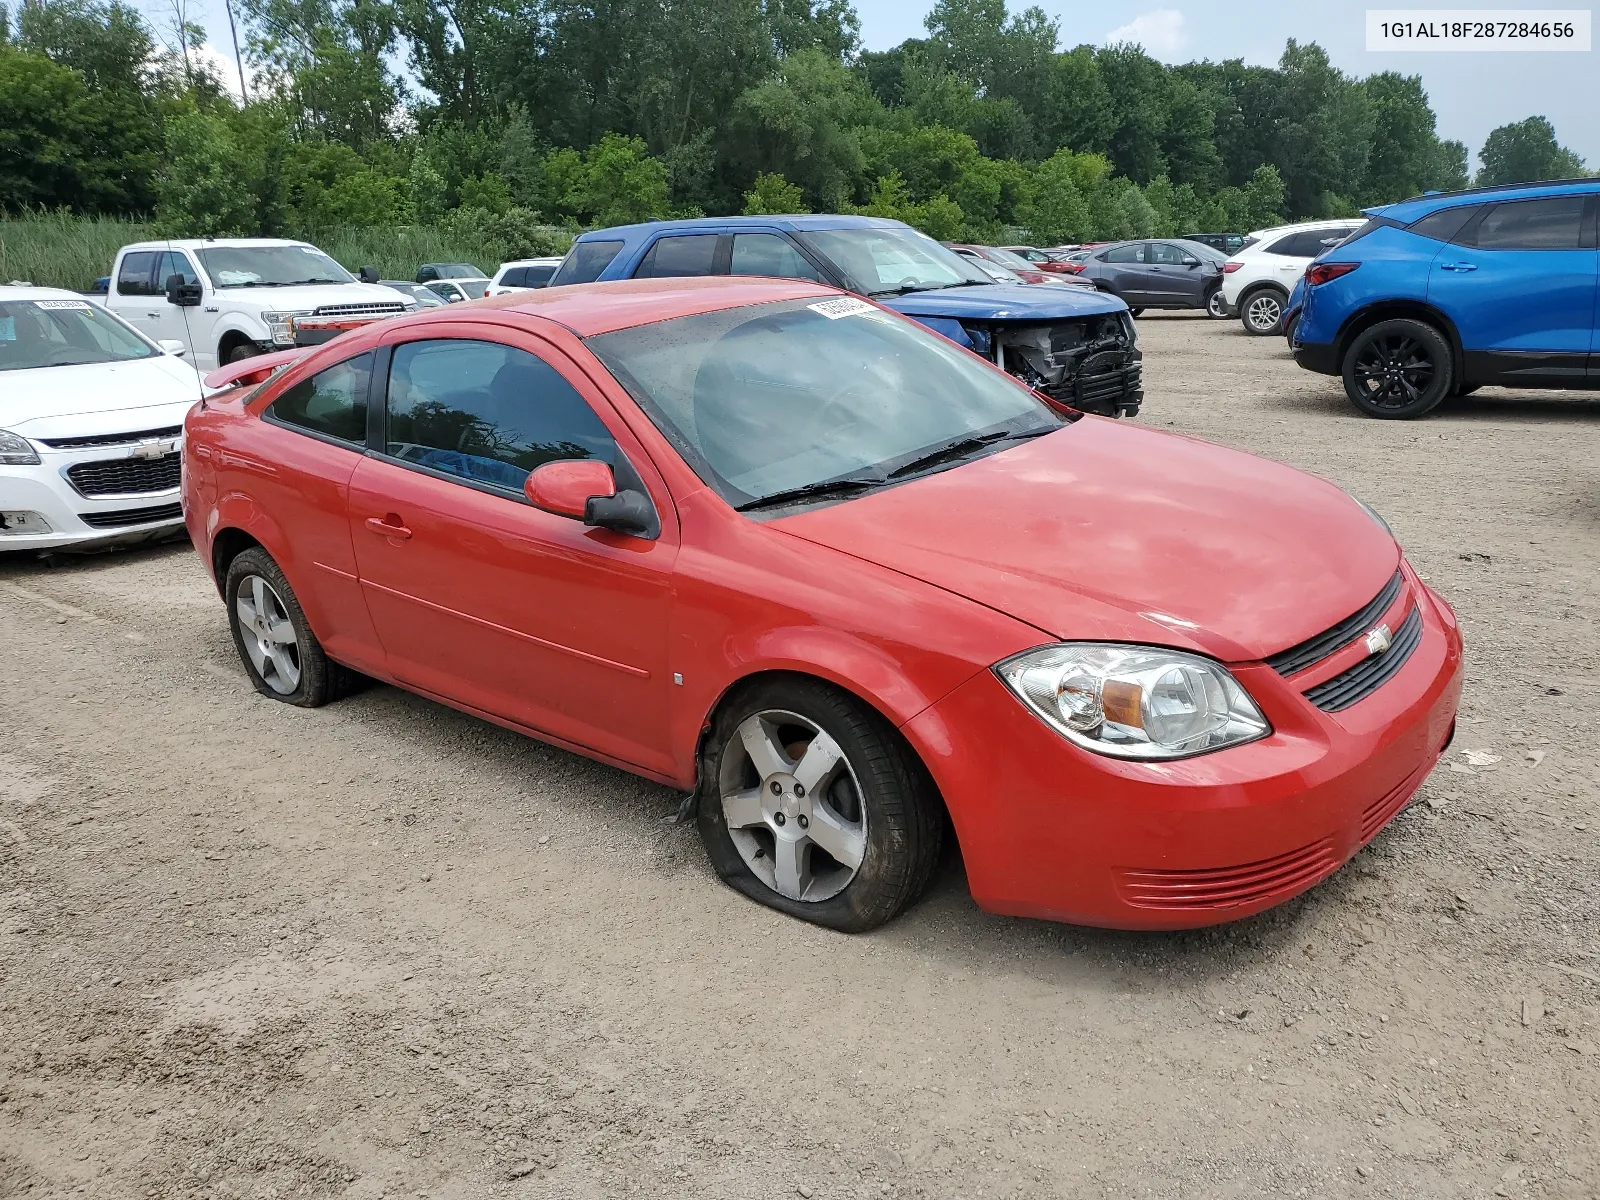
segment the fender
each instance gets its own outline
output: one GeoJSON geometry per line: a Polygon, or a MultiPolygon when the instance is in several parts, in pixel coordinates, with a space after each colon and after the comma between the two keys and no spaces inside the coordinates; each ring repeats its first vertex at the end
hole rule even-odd
{"type": "MultiPolygon", "coordinates": [[[[236,489],[221,492],[207,521],[205,559],[209,571],[217,535],[227,529],[238,529],[255,539],[277,563],[293,588],[314,634],[326,627],[325,614],[319,611],[315,598],[316,589],[310,587],[306,578],[313,565],[296,553],[296,542],[273,516],[267,512],[249,495],[236,489]]],[[[216,580],[219,590],[224,581],[216,580]]]]}

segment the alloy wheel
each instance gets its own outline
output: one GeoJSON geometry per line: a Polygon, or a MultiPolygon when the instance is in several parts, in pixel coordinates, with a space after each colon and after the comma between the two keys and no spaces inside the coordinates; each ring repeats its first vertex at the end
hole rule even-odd
{"type": "Polygon", "coordinates": [[[274,692],[286,696],[294,693],[300,683],[301,671],[298,637],[283,600],[269,582],[261,576],[251,574],[242,579],[236,593],[235,608],[241,631],[241,640],[252,665],[259,676],[274,692]]]}
{"type": "Polygon", "coordinates": [[[856,773],[835,739],[814,722],[793,712],[763,709],[740,723],[721,756],[718,790],[728,834],[747,867],[763,884],[790,900],[818,902],[843,892],[859,871],[867,846],[866,816],[856,773]]]}
{"type": "Polygon", "coordinates": [[[1382,408],[1398,408],[1417,403],[1433,382],[1436,366],[1426,347],[1414,337],[1398,333],[1373,339],[1358,352],[1353,370],[1357,385],[1374,406],[1382,408]]]}
{"type": "Polygon", "coordinates": [[[1209,316],[1215,318],[1221,318],[1226,316],[1226,304],[1220,288],[1216,288],[1210,293],[1206,302],[1206,311],[1209,316]]]}
{"type": "Polygon", "coordinates": [[[1281,318],[1282,306],[1279,300],[1271,294],[1261,294],[1251,299],[1246,309],[1246,317],[1254,331],[1268,333],[1277,327],[1281,318]]]}

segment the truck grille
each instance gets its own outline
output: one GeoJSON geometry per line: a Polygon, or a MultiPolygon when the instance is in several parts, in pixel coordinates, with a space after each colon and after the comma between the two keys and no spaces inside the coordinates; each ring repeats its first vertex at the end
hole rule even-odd
{"type": "Polygon", "coordinates": [[[54,449],[77,449],[134,444],[144,440],[159,439],[174,439],[182,435],[183,430],[180,425],[155,429],[113,434],[94,435],[71,438],[38,438],[40,442],[54,449]]]}
{"type": "Polygon", "coordinates": [[[408,310],[403,302],[397,301],[393,303],[381,302],[372,302],[323,305],[313,310],[313,315],[318,316],[379,319],[400,314],[408,310]]]}
{"type": "Polygon", "coordinates": [[[165,505],[92,513],[79,513],[79,519],[93,528],[109,529],[147,524],[178,519],[183,515],[179,502],[165,505]]]}
{"type": "Polygon", "coordinates": [[[176,452],[157,459],[124,459],[102,460],[75,464],[67,469],[66,476],[79,493],[88,498],[115,495],[151,493],[176,489],[180,483],[181,457],[176,452]]]}

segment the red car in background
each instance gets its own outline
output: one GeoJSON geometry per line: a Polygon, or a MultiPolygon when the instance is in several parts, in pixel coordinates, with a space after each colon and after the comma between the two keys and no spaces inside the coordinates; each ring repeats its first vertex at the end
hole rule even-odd
{"type": "Polygon", "coordinates": [[[897,915],[925,889],[952,827],[976,902],[989,911],[1129,928],[1193,927],[1251,914],[1300,893],[1338,868],[1407,803],[1452,737],[1461,681],[1461,637],[1450,607],[1413,572],[1381,518],[1330,483],[1237,451],[1072,411],[919,324],[862,298],[803,281],[715,277],[638,280],[525,292],[428,311],[352,332],[314,351],[250,360],[219,372],[185,424],[182,503],[195,547],[217,583],[241,660],[262,695],[309,708],[336,698],[360,672],[690,793],[711,862],[729,884],[770,907],[844,931],[867,930],[897,915]]]}
{"type": "Polygon", "coordinates": [[[1070,274],[1062,255],[1056,254],[1033,247],[1023,246],[1010,246],[997,248],[1005,252],[1024,260],[1037,269],[1046,273],[1070,274]]]}
{"type": "Polygon", "coordinates": [[[1047,268],[1010,251],[994,247],[967,244],[945,243],[948,248],[966,257],[990,263],[1010,272],[1027,284],[1078,284],[1069,270],[1057,270],[1054,266],[1047,268]]]}

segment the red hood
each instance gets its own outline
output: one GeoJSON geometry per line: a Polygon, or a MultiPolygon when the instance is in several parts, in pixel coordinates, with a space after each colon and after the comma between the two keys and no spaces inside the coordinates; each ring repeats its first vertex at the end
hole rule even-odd
{"type": "Polygon", "coordinates": [[[1231,662],[1260,659],[1302,641],[1360,609],[1378,593],[1398,566],[1399,548],[1350,498],[1330,483],[1267,460],[1194,440],[1088,416],[1064,430],[908,484],[773,522],[771,527],[888,567],[1008,614],[1060,639],[1137,641],[1191,648],[1231,662]]]}

